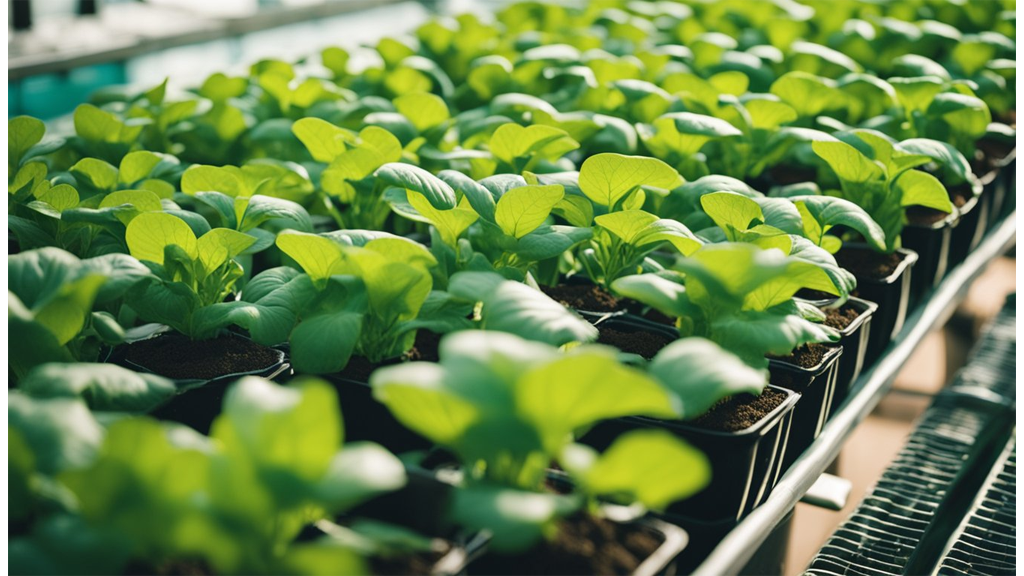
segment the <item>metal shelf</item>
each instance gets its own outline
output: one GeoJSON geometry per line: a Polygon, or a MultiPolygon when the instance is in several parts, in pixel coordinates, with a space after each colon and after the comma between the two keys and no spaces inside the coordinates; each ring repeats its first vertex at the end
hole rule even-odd
{"type": "Polygon", "coordinates": [[[774,488],[770,497],[743,520],[724,538],[693,574],[700,576],[719,576],[739,573],[772,531],[795,506],[835,458],[851,433],[889,391],[897,374],[918,345],[930,331],[946,323],[972,283],[992,260],[1003,254],[1016,242],[1016,216],[1014,211],[999,224],[963,262],[951,271],[922,304],[907,319],[904,327],[871,369],[861,375],[852,388],[851,394],[823,429],[819,437],[794,463],[774,488]]]}

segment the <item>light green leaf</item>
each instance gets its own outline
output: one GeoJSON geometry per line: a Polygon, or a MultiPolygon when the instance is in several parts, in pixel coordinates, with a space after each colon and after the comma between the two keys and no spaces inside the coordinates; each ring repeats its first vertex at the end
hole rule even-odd
{"type": "Polygon", "coordinates": [[[14,174],[22,159],[28,151],[42,140],[45,133],[45,124],[40,120],[27,116],[18,116],[8,120],[8,140],[9,174],[14,174]]]}
{"type": "Polygon", "coordinates": [[[952,213],[953,207],[946,189],[938,179],[926,172],[915,170],[909,170],[901,175],[895,183],[901,192],[901,206],[922,206],[948,213],[952,213]]]}
{"type": "Polygon", "coordinates": [[[752,368],[737,357],[713,342],[703,338],[691,337],[677,340],[658,352],[648,367],[648,373],[680,398],[682,403],[682,418],[687,420],[695,418],[705,413],[721,399],[743,393],[759,395],[767,384],[767,375],[765,371],[752,368]]]}
{"type": "Polygon", "coordinates": [[[342,271],[343,267],[343,255],[341,246],[329,239],[318,235],[286,230],[277,236],[276,244],[283,252],[296,261],[315,283],[322,288],[329,277],[342,271]]]}
{"type": "Polygon", "coordinates": [[[670,504],[697,494],[710,484],[712,478],[711,465],[706,455],[665,429],[642,429],[626,433],[618,437],[595,462],[581,480],[588,493],[623,498],[626,503],[639,502],[649,509],[662,510],[670,504]]]}
{"type": "Polygon", "coordinates": [[[741,195],[728,192],[718,192],[701,196],[700,201],[704,210],[718,226],[730,234],[747,230],[752,227],[752,223],[764,222],[765,218],[761,209],[755,201],[741,195]]]}
{"type": "Polygon", "coordinates": [[[448,210],[456,207],[457,200],[454,190],[446,183],[424,169],[407,164],[397,163],[389,163],[382,166],[375,172],[375,176],[387,184],[420,194],[433,207],[439,210],[448,210]]]}
{"type": "Polygon", "coordinates": [[[352,132],[334,125],[322,119],[311,117],[307,117],[298,120],[292,124],[292,130],[317,162],[329,163],[345,151],[347,144],[354,144],[355,136],[352,132]]]}
{"type": "Polygon", "coordinates": [[[647,186],[664,189],[671,189],[682,183],[682,179],[677,172],[668,165],[657,159],[638,156],[628,156],[610,153],[602,153],[588,158],[583,164],[580,170],[579,183],[581,189],[592,201],[603,206],[612,207],[630,192],[641,186],[647,186]]]}
{"type": "Polygon", "coordinates": [[[213,272],[228,260],[239,255],[257,241],[254,237],[237,231],[225,228],[215,228],[199,238],[196,244],[199,259],[208,274],[213,272]]]}
{"type": "Polygon", "coordinates": [[[420,133],[441,124],[450,118],[449,110],[444,100],[438,96],[427,92],[403,94],[393,101],[397,111],[407,117],[420,133]]]}
{"type": "Polygon", "coordinates": [[[493,133],[489,145],[490,150],[495,157],[509,165],[515,166],[515,160],[541,150],[548,145],[564,138],[568,138],[568,134],[563,130],[551,126],[535,125],[524,127],[514,123],[509,123],[501,126],[493,133]]]}
{"type": "Polygon", "coordinates": [[[94,158],[84,158],[71,167],[70,171],[78,178],[82,178],[94,188],[101,191],[108,191],[112,190],[117,186],[118,180],[118,169],[104,161],[94,158]]]}
{"type": "Polygon", "coordinates": [[[563,187],[559,185],[537,185],[515,188],[508,191],[498,200],[495,211],[495,220],[505,233],[518,239],[534,231],[547,219],[555,205],[564,197],[563,187]]]}
{"type": "Polygon", "coordinates": [[[637,370],[621,364],[611,350],[602,348],[589,350],[583,349],[527,372],[520,377],[515,389],[517,412],[539,430],[545,450],[556,454],[575,429],[591,426],[602,420],[633,415],[641,415],[659,418],[678,418],[680,407],[660,384],[637,370]],[[630,390],[629,394],[621,394],[621,390],[630,390]]]}
{"type": "Polygon", "coordinates": [[[146,260],[160,264],[164,263],[164,248],[173,245],[179,247],[194,260],[199,256],[196,236],[186,223],[178,217],[169,214],[156,212],[147,212],[137,216],[127,225],[126,240],[131,255],[141,260],[146,260]]]}
{"type": "Polygon", "coordinates": [[[854,183],[863,183],[878,180],[882,177],[883,173],[880,167],[875,164],[854,147],[844,142],[813,141],[812,148],[817,155],[827,162],[840,179],[854,183]]]}

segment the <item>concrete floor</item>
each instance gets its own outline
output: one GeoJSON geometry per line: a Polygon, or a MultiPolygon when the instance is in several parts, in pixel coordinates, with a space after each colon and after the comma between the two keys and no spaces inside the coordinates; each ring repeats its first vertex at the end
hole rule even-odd
{"type": "Polygon", "coordinates": [[[897,377],[893,390],[854,432],[842,450],[838,475],[851,481],[852,490],[844,510],[832,511],[803,504],[797,506],[787,558],[786,571],[788,575],[799,575],[841,521],[851,513],[902,447],[916,419],[931,404],[930,396],[946,385],[964,363],[979,329],[999,311],[1007,295],[1016,291],[1016,265],[1014,257],[995,260],[972,286],[965,300],[947,326],[928,335],[897,377]]]}

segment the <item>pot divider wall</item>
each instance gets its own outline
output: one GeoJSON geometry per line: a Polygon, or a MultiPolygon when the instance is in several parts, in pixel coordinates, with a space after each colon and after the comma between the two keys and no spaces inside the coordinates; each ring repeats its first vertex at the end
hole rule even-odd
{"type": "Polygon", "coordinates": [[[842,331],[839,343],[843,351],[837,362],[836,382],[828,415],[834,414],[839,407],[849,394],[851,388],[863,369],[874,315],[878,308],[877,304],[860,298],[852,297],[845,303],[858,311],[859,315],[842,331]]]}
{"type": "Polygon", "coordinates": [[[918,253],[919,259],[911,271],[910,307],[916,306],[923,296],[940,282],[947,270],[953,229],[957,226],[958,213],[954,208],[954,212],[942,220],[928,226],[909,224],[904,228],[901,237],[903,247],[918,253]]]}
{"type": "MultiPolygon", "coordinates": [[[[902,260],[895,270],[888,277],[881,279],[857,276],[857,297],[876,303],[878,307],[872,322],[872,328],[868,341],[868,347],[863,366],[871,366],[897,333],[902,329],[909,306],[910,290],[910,271],[915,265],[918,259],[917,253],[906,249],[900,249],[896,251],[903,256],[902,260]]],[[[847,243],[843,247],[870,250],[865,244],[847,243]]]]}
{"type": "Polygon", "coordinates": [[[805,368],[775,359],[770,360],[770,382],[774,385],[791,390],[800,394],[800,400],[794,408],[792,428],[788,447],[784,455],[782,468],[784,472],[792,463],[817,437],[828,418],[836,383],[838,361],[843,352],[842,346],[830,348],[818,365],[812,368],[805,368]]]}

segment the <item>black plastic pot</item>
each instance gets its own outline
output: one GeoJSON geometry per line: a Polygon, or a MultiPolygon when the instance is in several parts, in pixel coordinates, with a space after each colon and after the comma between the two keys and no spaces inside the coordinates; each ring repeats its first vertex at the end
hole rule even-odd
{"type": "Polygon", "coordinates": [[[448,521],[448,512],[452,495],[453,485],[438,478],[437,473],[406,462],[407,483],[400,489],[380,495],[350,510],[349,514],[360,517],[367,517],[406,527],[431,537],[446,537],[450,535],[452,527],[448,521]]]}
{"type": "Polygon", "coordinates": [[[660,428],[670,431],[702,451],[710,460],[712,471],[712,483],[699,494],[684,501],[673,504],[669,509],[669,514],[708,521],[737,520],[764,501],[777,481],[780,474],[790,432],[793,409],[800,394],[770,385],[773,389],[786,395],[786,399],[774,410],[753,426],[737,432],[712,431],[684,421],[668,421],[642,417],[631,417],[605,421],[597,425],[582,438],[582,442],[600,449],[607,447],[622,433],[640,428],[660,428]]]}
{"type": "Polygon", "coordinates": [[[915,306],[925,294],[940,282],[944,276],[948,266],[953,229],[958,225],[959,212],[954,208],[953,212],[941,220],[929,225],[908,224],[903,230],[901,237],[903,247],[916,252],[919,256],[918,262],[911,271],[910,306],[915,306]]]}
{"type": "Polygon", "coordinates": [[[959,207],[960,217],[959,222],[952,232],[949,257],[949,269],[961,263],[972,250],[979,244],[986,232],[989,215],[989,203],[983,201],[983,185],[981,181],[975,181],[973,188],[973,194],[963,206],[959,207]]]}
{"type": "Polygon", "coordinates": [[[769,362],[770,384],[796,392],[802,396],[793,411],[791,432],[788,446],[783,458],[783,473],[792,463],[817,437],[828,418],[837,377],[838,361],[844,352],[841,346],[829,348],[820,362],[815,367],[807,368],[772,358],[769,362]]]}
{"type": "MultiPolygon", "coordinates": [[[[211,379],[172,379],[178,389],[178,394],[152,411],[150,415],[157,418],[180,423],[189,426],[202,433],[208,434],[213,421],[221,412],[224,396],[229,385],[245,376],[256,376],[272,379],[286,375],[291,370],[284,351],[273,349],[278,355],[278,361],[272,365],[263,369],[227,374],[211,379]]],[[[139,372],[154,373],[146,367],[124,359],[123,348],[119,347],[109,351],[105,361],[123,366],[139,372]]],[[[166,333],[158,333],[149,338],[158,338],[166,333]]],[[[241,335],[233,334],[232,337],[248,339],[241,335]]]]}
{"type": "Polygon", "coordinates": [[[837,363],[836,381],[829,412],[833,414],[849,394],[851,387],[858,377],[863,367],[866,356],[873,317],[879,306],[875,303],[852,296],[845,304],[857,310],[858,315],[844,330],[840,331],[841,337],[839,343],[843,351],[837,363]]]}
{"type": "MultiPolygon", "coordinates": [[[[606,504],[600,507],[604,517],[618,524],[634,526],[653,534],[661,541],[661,545],[630,574],[637,576],[671,575],[677,573],[676,560],[688,545],[689,539],[688,533],[680,527],[650,515],[637,517],[634,510],[621,506],[606,504]]],[[[506,575],[524,573],[515,563],[515,557],[489,554],[484,552],[468,565],[468,572],[473,575],[494,574],[506,575]]]]}
{"type": "Polygon", "coordinates": [[[322,377],[331,384],[336,390],[345,426],[345,441],[371,441],[379,444],[396,454],[410,451],[430,449],[431,442],[409,430],[396,420],[386,406],[373,398],[372,389],[368,383],[354,380],[337,375],[327,375],[322,377]]]}
{"type": "Polygon", "coordinates": [[[1004,217],[1013,211],[1016,205],[1015,190],[1015,166],[1016,148],[1005,157],[996,162],[997,167],[993,178],[985,186],[983,195],[988,197],[991,204],[988,228],[992,229],[1004,217]]]}
{"type": "MultiPolygon", "coordinates": [[[[895,335],[902,329],[909,306],[910,292],[910,270],[914,267],[918,259],[917,253],[906,249],[900,249],[896,251],[903,257],[896,269],[885,279],[857,276],[858,286],[856,292],[858,297],[876,303],[878,307],[872,322],[872,328],[868,341],[868,346],[863,366],[870,368],[895,335]]],[[[867,244],[855,243],[845,243],[843,250],[853,249],[871,251],[867,244]]]]}

